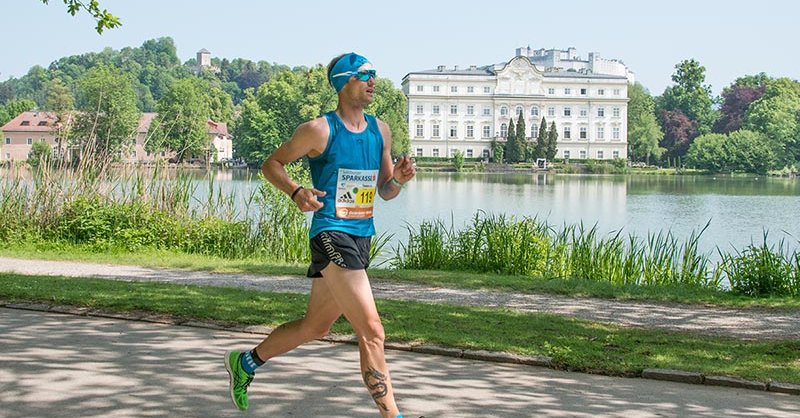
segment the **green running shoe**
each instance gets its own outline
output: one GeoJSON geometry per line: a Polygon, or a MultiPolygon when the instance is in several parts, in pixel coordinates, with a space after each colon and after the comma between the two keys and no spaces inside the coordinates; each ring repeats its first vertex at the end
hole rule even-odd
{"type": "Polygon", "coordinates": [[[254,374],[247,373],[241,366],[241,359],[242,353],[238,351],[229,351],[225,353],[225,366],[230,378],[229,384],[231,399],[239,410],[246,411],[249,405],[247,391],[248,387],[254,378],[254,374]]]}

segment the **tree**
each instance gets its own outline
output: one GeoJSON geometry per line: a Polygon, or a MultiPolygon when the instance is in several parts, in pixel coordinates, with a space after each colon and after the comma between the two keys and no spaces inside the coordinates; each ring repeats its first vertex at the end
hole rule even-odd
{"type": "Polygon", "coordinates": [[[493,139],[491,143],[491,149],[493,161],[496,163],[502,163],[504,160],[504,149],[503,144],[493,139]]]}
{"type": "Polygon", "coordinates": [[[505,157],[508,163],[516,163],[522,161],[523,156],[520,155],[519,150],[520,149],[517,143],[517,138],[515,126],[516,126],[512,117],[508,123],[508,127],[506,136],[505,151],[505,157]]]}
{"type": "MultiPolygon", "coordinates": [[[[82,9],[87,12],[96,20],[97,24],[95,28],[98,34],[102,34],[105,29],[112,29],[121,26],[122,24],[118,17],[111,14],[105,9],[101,10],[98,0],[89,0],[88,2],[80,0],[63,0],[64,4],[67,5],[68,13],[73,16],[74,16],[82,9]]],[[[48,4],[50,0],[41,0],[44,4],[48,4]]]]}
{"type": "Polygon", "coordinates": [[[690,165],[715,172],[733,172],[737,171],[764,174],[770,169],[775,168],[777,163],[776,144],[761,133],[745,130],[739,130],[728,134],[708,134],[697,137],[690,147],[687,153],[687,161],[690,165]]]}
{"type": "Polygon", "coordinates": [[[118,157],[123,145],[135,137],[140,114],[136,106],[136,94],[133,87],[133,81],[129,75],[122,73],[117,67],[101,65],[90,70],[79,84],[78,107],[81,111],[76,117],[74,132],[77,143],[81,148],[81,155],[106,162],[118,157]]]}
{"type": "Polygon", "coordinates": [[[152,139],[147,148],[154,150],[167,149],[175,152],[177,162],[181,162],[190,156],[202,156],[208,161],[212,160],[210,139],[208,132],[207,122],[211,113],[210,98],[207,81],[197,78],[189,78],[175,81],[165,96],[157,105],[158,115],[152,122],[154,129],[152,139]]]}
{"type": "Polygon", "coordinates": [[[756,76],[746,76],[738,79],[730,86],[725,88],[722,93],[722,105],[720,111],[720,117],[715,124],[714,131],[721,133],[729,133],[740,129],[747,110],[751,104],[762,97],[766,90],[766,85],[769,79],[763,72],[756,76]]]}
{"type": "Polygon", "coordinates": [[[0,126],[15,118],[23,112],[34,110],[37,104],[33,101],[28,99],[23,99],[21,100],[12,100],[5,105],[0,107],[0,126]]]}
{"type": "Polygon", "coordinates": [[[70,90],[63,83],[58,77],[48,83],[47,90],[47,99],[46,110],[58,113],[68,112],[74,109],[74,99],[70,90]]]}
{"type": "Polygon", "coordinates": [[[705,80],[705,69],[697,60],[689,59],[676,65],[676,71],[672,76],[672,81],[677,84],[667,87],[659,100],[659,108],[670,111],[679,110],[696,124],[698,134],[710,133],[717,118],[717,114],[713,107],[714,103],[711,93],[711,86],[703,84],[705,80]]]}
{"type": "Polygon", "coordinates": [[[547,139],[546,146],[544,150],[544,158],[548,160],[553,160],[557,153],[557,146],[558,134],[555,122],[552,122],[549,130],[547,134],[547,139]]]}
{"type": "Polygon", "coordinates": [[[546,117],[542,117],[538,132],[538,136],[536,142],[533,155],[533,160],[540,158],[546,158],[547,151],[548,145],[548,137],[546,117]]]}
{"type": "Polygon", "coordinates": [[[798,119],[800,115],[800,85],[797,81],[786,78],[781,78],[768,83],[763,96],[751,104],[747,112],[742,126],[746,129],[761,132],[781,146],[781,162],[785,165],[791,165],[800,160],[800,126],[798,119]]]}
{"type": "Polygon", "coordinates": [[[692,141],[697,135],[697,130],[696,123],[690,119],[679,110],[662,110],[659,111],[659,121],[664,130],[664,136],[659,145],[665,149],[663,156],[669,158],[677,158],[685,155],[692,141]]]}
{"type": "Polygon", "coordinates": [[[650,158],[659,159],[665,150],[658,145],[665,135],[659,125],[654,112],[655,106],[654,100],[641,84],[637,82],[628,88],[628,139],[629,155],[632,161],[644,161],[649,164],[650,158]]]}
{"type": "Polygon", "coordinates": [[[463,168],[464,162],[464,156],[463,152],[459,149],[455,149],[453,154],[453,158],[452,160],[453,166],[456,172],[461,172],[463,168]]]}
{"type": "Polygon", "coordinates": [[[51,158],[52,154],[52,150],[51,146],[47,143],[43,141],[34,142],[28,155],[28,162],[32,167],[36,167],[40,165],[46,165],[47,161],[51,158]]]}
{"type": "Polygon", "coordinates": [[[520,157],[520,160],[523,161],[527,160],[530,156],[527,150],[528,146],[526,136],[526,125],[522,111],[520,110],[517,121],[515,129],[515,145],[517,148],[517,152],[520,157]]]}

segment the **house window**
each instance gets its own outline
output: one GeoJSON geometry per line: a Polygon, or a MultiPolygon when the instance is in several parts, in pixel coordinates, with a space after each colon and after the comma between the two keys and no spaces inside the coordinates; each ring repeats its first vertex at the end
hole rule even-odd
{"type": "Polygon", "coordinates": [[[580,127],[579,132],[579,139],[587,139],[587,128],[585,127],[580,127]]]}
{"type": "Polygon", "coordinates": [[[450,150],[449,148],[449,157],[453,158],[456,150],[455,148],[451,148],[450,150]]]}
{"type": "Polygon", "coordinates": [[[439,150],[438,148],[434,148],[433,151],[433,157],[439,157],[439,150]]]}
{"type": "Polygon", "coordinates": [[[581,108],[580,111],[580,117],[585,118],[586,118],[588,114],[588,110],[585,108],[581,108]]]}
{"type": "Polygon", "coordinates": [[[614,107],[612,110],[612,116],[616,118],[620,117],[620,108],[618,107],[614,107]]]}
{"type": "Polygon", "coordinates": [[[537,106],[533,106],[531,109],[531,116],[539,117],[539,109],[537,106]]]}
{"type": "Polygon", "coordinates": [[[550,95],[554,95],[555,93],[555,89],[553,88],[548,88],[548,94],[550,95]]]}
{"type": "Polygon", "coordinates": [[[21,126],[28,126],[30,125],[30,121],[26,120],[24,120],[21,122],[21,126]]]}
{"type": "Polygon", "coordinates": [[[571,117],[571,108],[569,107],[565,107],[563,110],[563,115],[566,117],[571,117]]]}
{"type": "Polygon", "coordinates": [[[568,126],[563,128],[563,135],[564,139],[570,139],[571,137],[571,128],[568,126]]]}
{"type": "Polygon", "coordinates": [[[483,115],[486,116],[491,116],[491,108],[489,107],[484,107],[483,110],[483,115]]]}
{"type": "Polygon", "coordinates": [[[416,105],[416,114],[422,114],[424,111],[424,106],[422,105],[416,105]]]}
{"type": "Polygon", "coordinates": [[[612,150],[612,156],[615,160],[616,159],[620,158],[620,152],[618,150],[614,150],[613,152],[612,150]]]}
{"type": "Polygon", "coordinates": [[[432,108],[432,113],[435,115],[439,115],[440,113],[440,106],[438,105],[433,105],[432,108]]]}
{"type": "Polygon", "coordinates": [[[504,106],[501,106],[500,111],[500,115],[503,116],[507,116],[508,114],[508,107],[504,106]]]}
{"type": "Polygon", "coordinates": [[[604,117],[605,111],[604,113],[604,108],[601,107],[597,109],[597,116],[600,117],[604,117]]]}
{"type": "Polygon", "coordinates": [[[548,107],[548,112],[547,112],[549,117],[554,117],[555,115],[555,107],[548,107]]]}
{"type": "Polygon", "coordinates": [[[421,124],[417,124],[416,127],[416,137],[422,137],[423,135],[423,125],[421,124]]]}
{"type": "Polygon", "coordinates": [[[467,89],[467,93],[474,93],[474,87],[472,86],[468,86],[467,89]]]}
{"type": "Polygon", "coordinates": [[[531,126],[530,132],[532,138],[538,138],[538,136],[539,126],[535,123],[534,122],[531,126]]]}
{"type": "Polygon", "coordinates": [[[422,157],[423,155],[423,149],[421,148],[416,148],[416,156],[418,157],[422,157]]]}
{"type": "Polygon", "coordinates": [[[6,160],[11,160],[11,155],[10,153],[6,153],[6,160]]]}
{"type": "Polygon", "coordinates": [[[604,139],[604,127],[597,127],[597,139],[602,140],[604,139]]]}
{"type": "Polygon", "coordinates": [[[615,89],[614,88],[613,93],[615,96],[619,96],[621,91],[619,90],[621,89],[615,89]]]}
{"type": "Polygon", "coordinates": [[[469,158],[473,158],[473,149],[467,149],[466,152],[466,157],[469,158]]]}
{"type": "Polygon", "coordinates": [[[483,91],[486,94],[490,94],[491,92],[491,88],[489,87],[485,87],[484,86],[483,91]]]}
{"type": "Polygon", "coordinates": [[[482,133],[482,137],[485,138],[489,138],[491,135],[491,130],[490,126],[483,126],[482,133]]]}
{"type": "Polygon", "coordinates": [[[571,88],[565,88],[564,90],[564,94],[567,95],[571,95],[571,88]]]}
{"type": "Polygon", "coordinates": [[[621,139],[620,138],[620,128],[618,127],[613,127],[612,130],[612,139],[617,140],[621,139]]]}
{"type": "Polygon", "coordinates": [[[5,138],[5,143],[6,145],[10,145],[11,143],[11,138],[5,138]]]}
{"type": "Polygon", "coordinates": [[[423,92],[424,90],[424,86],[422,85],[417,85],[416,87],[416,91],[419,92],[423,92]]]}
{"type": "Polygon", "coordinates": [[[432,124],[432,137],[437,138],[440,136],[440,128],[438,124],[434,124],[433,126],[432,124]]]}
{"type": "Polygon", "coordinates": [[[603,159],[604,157],[604,152],[601,150],[597,150],[596,156],[597,154],[597,159],[603,159]]]}
{"type": "Polygon", "coordinates": [[[517,106],[515,111],[515,115],[522,115],[524,111],[523,107],[521,106],[517,106]]]}
{"type": "Polygon", "coordinates": [[[451,86],[450,89],[451,93],[457,93],[458,91],[458,87],[456,86],[451,86]]]}
{"type": "Polygon", "coordinates": [[[449,131],[449,137],[452,138],[456,138],[457,136],[457,126],[455,125],[451,125],[449,131]]]}
{"type": "Polygon", "coordinates": [[[570,157],[570,151],[568,150],[564,150],[563,153],[563,158],[565,159],[569,159],[570,157]]]}
{"type": "Polygon", "coordinates": [[[466,137],[469,138],[473,138],[474,136],[474,126],[472,125],[467,125],[466,128],[466,137]]]}
{"type": "Polygon", "coordinates": [[[484,149],[483,152],[483,157],[484,159],[488,159],[490,156],[490,151],[488,149],[484,149]]]}
{"type": "Polygon", "coordinates": [[[604,94],[604,89],[598,89],[597,93],[598,93],[599,96],[603,96],[604,94]]]}
{"type": "Polygon", "coordinates": [[[457,115],[458,111],[458,106],[456,105],[450,105],[450,115],[457,115]]]}
{"type": "Polygon", "coordinates": [[[508,127],[506,123],[502,123],[504,124],[501,124],[500,136],[504,138],[507,137],[508,131],[508,127]]]}
{"type": "Polygon", "coordinates": [[[581,159],[586,159],[586,150],[581,150],[579,153],[580,160],[581,159]]]}
{"type": "Polygon", "coordinates": [[[27,143],[28,145],[32,145],[33,141],[32,142],[32,138],[27,138],[27,143]]]}
{"type": "Polygon", "coordinates": [[[474,105],[467,105],[467,115],[474,115],[474,105]]]}
{"type": "Polygon", "coordinates": [[[439,87],[441,86],[435,85],[433,87],[433,92],[438,93],[439,91],[439,87]]]}
{"type": "Polygon", "coordinates": [[[587,89],[585,88],[581,88],[580,91],[580,95],[586,95],[587,93],[587,89]]]}

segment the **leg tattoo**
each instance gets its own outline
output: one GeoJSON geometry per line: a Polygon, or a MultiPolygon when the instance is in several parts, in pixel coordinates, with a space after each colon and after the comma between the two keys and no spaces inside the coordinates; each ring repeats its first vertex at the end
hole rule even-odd
{"type": "Polygon", "coordinates": [[[383,399],[388,393],[388,388],[386,382],[386,376],[380,372],[369,366],[368,370],[363,373],[363,379],[371,395],[378,406],[385,411],[389,410],[387,406],[384,404],[383,399]]]}

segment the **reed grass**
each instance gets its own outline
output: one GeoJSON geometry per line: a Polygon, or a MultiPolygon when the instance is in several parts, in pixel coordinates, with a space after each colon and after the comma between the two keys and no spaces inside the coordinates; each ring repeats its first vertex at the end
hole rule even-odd
{"type": "Polygon", "coordinates": [[[789,255],[782,242],[778,250],[768,246],[766,234],[762,247],[752,247],[734,255],[722,253],[719,262],[711,262],[710,253],[701,252],[699,242],[709,223],[682,242],[669,231],[650,233],[643,238],[617,231],[602,235],[596,225],[564,225],[558,229],[537,218],[516,219],[508,216],[478,212],[461,231],[438,220],[426,221],[418,226],[407,225],[408,242],[395,247],[394,268],[424,270],[450,270],[520,275],[549,279],[558,278],[602,281],[622,286],[637,285],[686,286],[726,290],[728,282],[733,291],[752,296],[773,295],[798,295],[800,255],[797,250],[789,255]]]}

